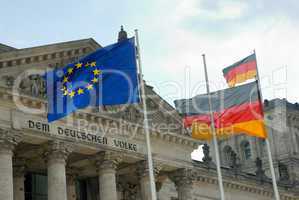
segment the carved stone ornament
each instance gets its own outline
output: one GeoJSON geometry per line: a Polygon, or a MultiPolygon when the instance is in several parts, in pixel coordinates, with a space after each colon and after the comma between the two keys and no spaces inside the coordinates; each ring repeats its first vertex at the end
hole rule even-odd
{"type": "Polygon", "coordinates": [[[47,150],[45,153],[45,157],[46,156],[48,162],[63,162],[65,165],[65,162],[68,156],[73,150],[73,148],[71,144],[62,141],[56,140],[49,142],[47,150]]]}
{"type": "Polygon", "coordinates": [[[232,150],[231,153],[231,167],[235,172],[239,172],[241,167],[240,161],[239,157],[238,157],[236,152],[232,150]]]}
{"type": "Polygon", "coordinates": [[[127,33],[124,29],[122,25],[121,28],[121,29],[118,34],[118,42],[119,42],[123,41],[127,39],[127,33]]]}
{"type": "Polygon", "coordinates": [[[193,187],[193,183],[197,178],[198,176],[196,172],[191,169],[179,169],[169,175],[169,178],[174,182],[176,189],[178,193],[178,199],[181,200],[191,200],[193,199],[192,194],[193,187]]]}
{"type": "Polygon", "coordinates": [[[117,168],[118,164],[122,162],[122,155],[119,154],[119,153],[108,151],[102,151],[101,153],[100,151],[96,157],[96,165],[98,169],[99,172],[103,170],[115,170],[117,168]]]}
{"type": "Polygon", "coordinates": [[[12,87],[14,83],[14,77],[13,76],[5,75],[7,76],[3,76],[3,78],[5,81],[5,85],[8,87],[12,87]]]}
{"type": "Polygon", "coordinates": [[[37,74],[38,75],[31,75],[23,79],[20,84],[20,92],[32,96],[36,97],[45,98],[46,96],[46,85],[45,81],[41,76],[37,74]]]}
{"type": "Polygon", "coordinates": [[[127,182],[128,183],[123,183],[121,184],[122,190],[122,192],[123,200],[132,200],[137,198],[138,190],[138,185],[127,182]]]}
{"type": "Polygon", "coordinates": [[[203,159],[202,159],[204,163],[208,165],[212,162],[212,158],[210,156],[210,147],[205,143],[202,148],[203,149],[203,153],[204,155],[203,159]]]}
{"type": "Polygon", "coordinates": [[[169,177],[174,183],[177,188],[186,186],[187,187],[191,187],[192,183],[196,180],[196,173],[191,169],[179,169],[169,174],[169,177]]]}
{"type": "MultiPolygon", "coordinates": [[[[145,160],[141,161],[137,164],[137,174],[139,178],[146,177],[150,176],[149,175],[149,173],[148,162],[145,160]]],[[[157,177],[162,168],[162,166],[156,163],[152,164],[154,165],[154,176],[157,177]]]]}
{"type": "Polygon", "coordinates": [[[12,130],[11,130],[0,128],[0,151],[2,152],[4,151],[8,153],[13,151],[16,145],[21,141],[22,137],[23,136],[19,133],[15,132],[12,130]]]}

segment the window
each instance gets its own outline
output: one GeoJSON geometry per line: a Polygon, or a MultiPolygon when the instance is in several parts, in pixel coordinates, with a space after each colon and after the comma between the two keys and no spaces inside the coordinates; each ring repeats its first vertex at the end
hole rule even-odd
{"type": "Polygon", "coordinates": [[[25,63],[28,64],[30,63],[31,58],[29,57],[25,59],[25,63]]]}
{"type": "Polygon", "coordinates": [[[80,200],[86,200],[90,199],[93,200],[97,200],[99,199],[99,195],[98,188],[99,188],[98,179],[97,177],[93,178],[89,178],[81,180],[76,181],[76,187],[77,199],[80,200]]]}
{"type": "Polygon", "coordinates": [[[280,180],[287,180],[285,181],[289,180],[290,177],[289,176],[288,168],[287,165],[284,164],[280,162],[278,164],[279,172],[280,180]]]}
{"type": "Polygon", "coordinates": [[[265,156],[266,154],[266,141],[263,139],[261,139],[260,142],[261,152],[262,156],[265,156]]]}
{"type": "Polygon", "coordinates": [[[241,146],[242,156],[244,160],[249,160],[251,157],[251,152],[250,143],[247,141],[243,141],[242,143],[241,141],[241,146]]]}
{"type": "Polygon", "coordinates": [[[56,57],[56,53],[52,53],[51,56],[52,59],[55,59],[56,57]]]}
{"type": "Polygon", "coordinates": [[[68,50],[70,51],[67,51],[67,55],[70,56],[72,55],[72,50],[68,50]]]}
{"type": "Polygon", "coordinates": [[[25,180],[25,200],[47,200],[47,188],[48,190],[47,183],[47,176],[43,174],[31,173],[30,173],[26,175],[25,180]]]}
{"type": "Polygon", "coordinates": [[[8,67],[11,67],[12,65],[12,61],[8,61],[7,64],[8,67]]]}
{"type": "Polygon", "coordinates": [[[223,164],[227,166],[230,166],[231,164],[231,160],[232,148],[228,145],[226,145],[223,149],[223,164]]]}

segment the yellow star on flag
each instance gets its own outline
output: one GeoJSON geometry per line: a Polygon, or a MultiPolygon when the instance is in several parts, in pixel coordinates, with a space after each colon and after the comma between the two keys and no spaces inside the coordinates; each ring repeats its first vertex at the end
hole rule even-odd
{"type": "Polygon", "coordinates": [[[90,65],[90,63],[88,61],[85,65],[85,67],[91,66],[90,65]]]}
{"type": "Polygon", "coordinates": [[[82,67],[82,63],[79,63],[75,64],[76,68],[78,69],[82,67]]]}
{"type": "Polygon", "coordinates": [[[89,90],[91,90],[93,87],[93,85],[91,84],[89,84],[85,87],[89,90]]]}
{"type": "Polygon", "coordinates": [[[68,82],[68,77],[64,77],[63,82],[64,83],[68,82]]]}
{"type": "Polygon", "coordinates": [[[72,74],[73,72],[73,68],[70,68],[66,71],[68,71],[68,74],[72,74]]]}
{"type": "Polygon", "coordinates": [[[93,78],[92,81],[93,83],[97,83],[98,81],[98,79],[97,78],[93,78]]]}
{"type": "Polygon", "coordinates": [[[73,98],[75,94],[74,90],[73,92],[72,90],[69,94],[70,97],[73,98]]]}
{"type": "Polygon", "coordinates": [[[68,94],[68,91],[66,89],[63,94],[65,96],[69,95],[68,94]]]}
{"type": "Polygon", "coordinates": [[[77,92],[78,94],[79,95],[84,93],[84,90],[81,88],[79,88],[77,92]]]}
{"type": "Polygon", "coordinates": [[[96,69],[94,70],[93,71],[94,75],[99,75],[100,74],[100,70],[96,69]]]}
{"type": "Polygon", "coordinates": [[[90,64],[91,67],[95,67],[96,66],[96,62],[95,61],[90,64]]]}

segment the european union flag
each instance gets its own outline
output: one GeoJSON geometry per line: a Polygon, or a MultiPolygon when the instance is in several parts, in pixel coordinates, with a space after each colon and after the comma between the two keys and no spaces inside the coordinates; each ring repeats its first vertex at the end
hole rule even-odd
{"type": "Polygon", "coordinates": [[[89,106],[113,105],[139,103],[139,93],[136,62],[136,51],[134,42],[134,38],[130,38],[130,39],[101,48],[81,59],[77,62],[66,65],[64,68],[47,72],[45,76],[47,84],[48,112],[48,120],[49,122],[60,119],[77,110],[89,106]]]}

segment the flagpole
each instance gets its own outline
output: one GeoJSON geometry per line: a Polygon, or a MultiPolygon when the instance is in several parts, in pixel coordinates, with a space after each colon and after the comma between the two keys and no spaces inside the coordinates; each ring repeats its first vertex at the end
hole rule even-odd
{"type": "Polygon", "coordinates": [[[147,109],[146,103],[145,88],[142,76],[143,75],[142,71],[142,67],[140,51],[139,39],[138,35],[138,31],[139,30],[135,29],[135,34],[137,47],[137,51],[138,55],[137,57],[139,74],[139,81],[141,89],[141,98],[143,105],[144,121],[144,125],[146,137],[147,153],[148,162],[149,174],[150,184],[151,196],[151,200],[157,200],[156,191],[155,180],[154,175],[153,164],[151,148],[150,136],[148,120],[147,109]]]}
{"type": "Polygon", "coordinates": [[[223,186],[223,182],[222,178],[220,162],[219,150],[218,146],[217,137],[215,129],[214,119],[212,107],[212,103],[210,93],[210,91],[209,82],[207,69],[205,55],[204,53],[202,56],[203,57],[203,61],[205,74],[206,88],[208,96],[209,106],[211,122],[211,126],[213,139],[214,146],[216,159],[216,165],[218,178],[218,182],[220,191],[221,200],[225,200],[224,190],[223,186]]]}
{"type": "MultiPolygon", "coordinates": [[[[280,198],[277,184],[276,179],[273,163],[272,155],[271,153],[271,149],[268,137],[265,138],[267,152],[269,161],[269,165],[272,178],[273,187],[274,191],[274,195],[276,200],[280,200],[280,198]]],[[[258,86],[260,97],[260,99],[263,106],[263,98],[261,90],[260,79],[258,67],[258,65],[256,64],[257,72],[257,74],[256,78],[258,86]]],[[[256,53],[254,49],[254,53],[255,57],[256,57],[256,53]]],[[[256,59],[256,63],[257,63],[257,59],[256,59]]]]}

